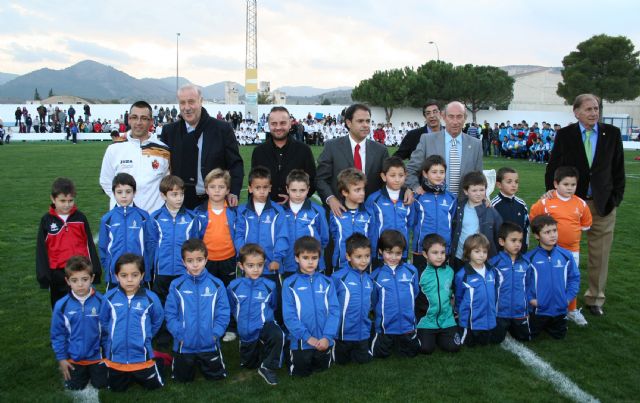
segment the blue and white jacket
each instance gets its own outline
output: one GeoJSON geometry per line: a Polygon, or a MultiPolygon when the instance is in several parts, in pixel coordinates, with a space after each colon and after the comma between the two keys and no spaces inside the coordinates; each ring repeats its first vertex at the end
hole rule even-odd
{"type": "Polygon", "coordinates": [[[289,250],[289,235],[286,221],[282,207],[268,199],[265,205],[261,215],[257,214],[251,197],[247,203],[238,207],[235,228],[234,245],[238,254],[243,245],[250,243],[258,243],[264,250],[266,255],[264,275],[270,275],[268,267],[273,260],[280,264],[280,273],[284,273],[284,268],[283,263],[288,253],[293,252],[289,250]]]}
{"type": "Polygon", "coordinates": [[[447,256],[450,252],[453,221],[454,220],[457,206],[457,198],[451,193],[447,191],[437,194],[427,190],[421,195],[417,195],[412,207],[413,243],[412,251],[419,254],[422,252],[422,244],[425,237],[430,234],[437,234],[443,237],[446,242],[446,250],[447,256]]]}
{"type": "Polygon", "coordinates": [[[102,340],[102,346],[105,357],[111,361],[124,364],[141,363],[151,360],[154,356],[152,345],[152,338],[159,330],[164,318],[164,310],[156,294],[151,291],[141,287],[130,301],[124,290],[119,286],[108,291],[104,296],[104,301],[101,307],[100,316],[100,321],[103,333],[102,340]]]}
{"type": "Polygon", "coordinates": [[[334,285],[330,279],[317,272],[311,275],[298,272],[285,280],[282,287],[282,307],[284,323],[289,333],[290,348],[298,350],[315,349],[306,342],[312,336],[318,339],[327,338],[332,346],[338,332],[340,308],[334,285]]]}
{"type": "Polygon", "coordinates": [[[229,323],[230,317],[229,301],[223,282],[204,269],[199,275],[195,276],[187,273],[172,281],[165,305],[166,325],[174,340],[173,350],[178,353],[196,353],[217,351],[219,347],[219,340],[224,334],[229,323]]]}
{"type": "Polygon", "coordinates": [[[335,287],[340,307],[340,324],[337,338],[344,341],[357,341],[368,340],[370,337],[372,320],[369,317],[372,307],[372,303],[373,283],[369,274],[365,271],[360,271],[348,265],[348,266],[333,273],[331,277],[335,287]]]}
{"type": "Polygon", "coordinates": [[[347,264],[346,255],[346,241],[353,233],[360,233],[368,237],[371,235],[370,232],[371,216],[362,204],[358,209],[348,210],[342,213],[342,217],[338,217],[331,213],[330,218],[329,227],[331,235],[334,241],[334,250],[332,258],[332,262],[333,268],[337,268],[342,267],[347,264]]]}
{"type": "Polygon", "coordinates": [[[76,361],[103,359],[100,348],[101,329],[99,319],[100,310],[103,300],[103,295],[91,288],[89,297],[82,303],[71,292],[66,296],[56,302],[52,315],[50,333],[52,347],[58,361],[68,359],[76,361]]]}
{"type": "Polygon", "coordinates": [[[101,264],[105,271],[105,281],[109,283],[117,283],[115,272],[115,265],[118,258],[125,253],[132,253],[144,257],[145,271],[144,280],[148,282],[151,278],[151,271],[152,253],[149,253],[150,241],[146,228],[149,217],[148,213],[134,205],[123,207],[117,205],[102,217],[100,225],[98,245],[101,264]]]}
{"type": "Polygon", "coordinates": [[[374,271],[371,276],[374,286],[372,299],[375,315],[375,333],[394,335],[404,334],[415,331],[416,327],[414,308],[419,289],[418,271],[412,264],[402,263],[393,269],[386,264],[374,271]]]}
{"type": "Polygon", "coordinates": [[[504,318],[523,318],[528,316],[528,306],[527,293],[533,272],[529,261],[520,254],[514,262],[508,253],[501,251],[488,262],[497,269],[498,281],[497,317],[504,318]]]}
{"type": "Polygon", "coordinates": [[[537,315],[548,316],[566,315],[569,302],[577,296],[580,284],[580,273],[571,252],[556,245],[550,252],[539,246],[528,252],[525,256],[531,263],[533,274],[528,293],[528,301],[537,299],[537,307],[529,306],[529,310],[537,315]]]}
{"type": "Polygon", "coordinates": [[[236,319],[239,337],[242,342],[249,343],[257,341],[266,322],[274,321],[274,313],[277,308],[279,299],[275,283],[268,279],[261,277],[255,280],[245,277],[233,280],[227,288],[231,312],[236,319]]]}
{"type": "Polygon", "coordinates": [[[151,214],[148,224],[148,231],[150,242],[150,248],[153,254],[153,269],[154,275],[173,276],[178,276],[186,273],[186,269],[183,262],[181,254],[181,247],[186,240],[193,238],[198,238],[200,234],[200,223],[199,218],[194,212],[183,207],[181,207],[174,218],[165,205],[151,214]]]}
{"type": "MultiPolygon", "coordinates": [[[[307,198],[298,213],[294,214],[288,203],[284,205],[284,213],[286,218],[289,236],[289,244],[288,249],[292,251],[296,240],[304,236],[311,236],[317,239],[321,244],[322,252],[325,249],[329,241],[329,229],[324,210],[320,205],[313,203],[307,198]]],[[[284,272],[297,272],[298,266],[293,253],[288,253],[285,255],[284,268],[284,272]]],[[[325,263],[321,253],[318,270],[322,272],[325,270],[325,263]]]]}
{"type": "Polygon", "coordinates": [[[484,277],[480,274],[468,264],[467,264],[455,274],[455,306],[458,313],[458,322],[460,327],[475,330],[490,330],[496,327],[496,307],[498,291],[498,275],[495,268],[487,264],[485,265],[486,271],[484,277]]]}
{"type": "MultiPolygon", "coordinates": [[[[367,199],[365,203],[365,208],[371,217],[370,228],[370,236],[372,255],[377,257],[378,253],[377,244],[380,236],[383,231],[389,229],[397,230],[403,234],[408,246],[409,240],[409,230],[411,226],[410,214],[412,206],[404,205],[403,201],[406,188],[401,189],[398,199],[395,203],[391,200],[386,185],[379,190],[371,194],[367,199]]],[[[407,257],[407,247],[403,252],[403,258],[407,257]]]]}

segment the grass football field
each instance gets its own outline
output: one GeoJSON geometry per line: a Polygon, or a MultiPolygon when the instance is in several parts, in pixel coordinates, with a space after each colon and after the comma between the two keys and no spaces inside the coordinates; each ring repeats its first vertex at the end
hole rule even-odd
{"type": "MultiPolygon", "coordinates": [[[[68,176],[75,181],[78,193],[76,204],[89,218],[95,236],[101,218],[109,204],[98,183],[99,171],[106,142],[85,142],[74,145],[67,143],[38,143],[13,143],[0,148],[0,402],[71,401],[73,396],[65,392],[49,342],[50,309],[48,291],[39,289],[35,279],[34,256],[36,233],[40,217],[48,210],[51,181],[58,176],[68,176]]],[[[238,363],[238,344],[234,342],[222,345],[229,376],[225,381],[208,382],[199,377],[192,384],[182,385],[168,380],[163,390],[148,392],[135,385],[122,395],[101,390],[99,397],[101,401],[292,401],[503,401],[571,401],[556,386],[525,365],[513,354],[500,346],[464,349],[454,356],[440,352],[411,359],[391,358],[366,365],[334,366],[328,371],[303,379],[291,379],[284,370],[279,371],[280,385],[271,388],[253,371],[241,369],[238,363]]],[[[605,316],[595,318],[587,313],[588,327],[580,328],[571,323],[565,341],[555,341],[545,335],[525,346],[568,378],[581,390],[601,401],[640,401],[640,310],[637,305],[640,283],[638,237],[640,202],[640,162],[632,160],[638,152],[627,152],[625,165],[627,176],[626,194],[618,215],[608,283],[605,316]]],[[[485,169],[498,168],[508,163],[520,172],[520,195],[530,206],[543,191],[544,165],[498,158],[485,158],[485,169]]],[[[581,298],[585,287],[586,247],[583,243],[581,298]]],[[[247,171],[253,147],[242,147],[241,151],[247,171]]],[[[313,154],[318,155],[322,149],[316,147],[313,154]]]]}

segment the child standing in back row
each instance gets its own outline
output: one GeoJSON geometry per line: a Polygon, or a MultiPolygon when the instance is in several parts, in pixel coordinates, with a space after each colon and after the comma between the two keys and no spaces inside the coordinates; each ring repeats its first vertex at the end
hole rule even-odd
{"type": "Polygon", "coordinates": [[[523,232],[522,247],[521,253],[528,251],[529,223],[529,216],[527,206],[523,199],[516,196],[519,188],[519,176],[516,170],[510,167],[504,167],[499,169],[496,175],[496,185],[499,190],[498,194],[491,200],[492,207],[501,215],[503,222],[512,222],[520,226],[523,232]]]}

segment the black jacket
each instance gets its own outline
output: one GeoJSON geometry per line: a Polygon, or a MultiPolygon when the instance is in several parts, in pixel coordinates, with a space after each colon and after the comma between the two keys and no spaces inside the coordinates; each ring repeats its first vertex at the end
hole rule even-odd
{"type": "Polygon", "coordinates": [[[410,131],[406,134],[394,155],[403,159],[409,159],[412,153],[416,148],[419,142],[420,138],[423,133],[428,133],[428,126],[424,124],[424,126],[410,131]]]}
{"type": "MultiPolygon", "coordinates": [[[[481,205],[474,207],[479,221],[479,233],[485,235],[489,241],[490,245],[488,252],[488,258],[495,256],[498,251],[498,231],[503,222],[502,218],[496,209],[487,206],[483,203],[479,204],[481,205]]],[[[455,257],[462,230],[462,225],[464,217],[464,210],[468,200],[466,196],[462,196],[458,200],[457,210],[453,219],[452,227],[451,258],[455,257]]]]}

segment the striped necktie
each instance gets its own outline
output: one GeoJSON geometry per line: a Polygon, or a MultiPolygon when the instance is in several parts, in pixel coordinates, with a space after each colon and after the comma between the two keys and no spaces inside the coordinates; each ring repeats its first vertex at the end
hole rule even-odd
{"type": "Polygon", "coordinates": [[[459,194],[458,193],[460,181],[460,169],[461,163],[459,149],[458,151],[457,138],[452,138],[449,154],[449,180],[448,190],[455,195],[459,194]]]}

